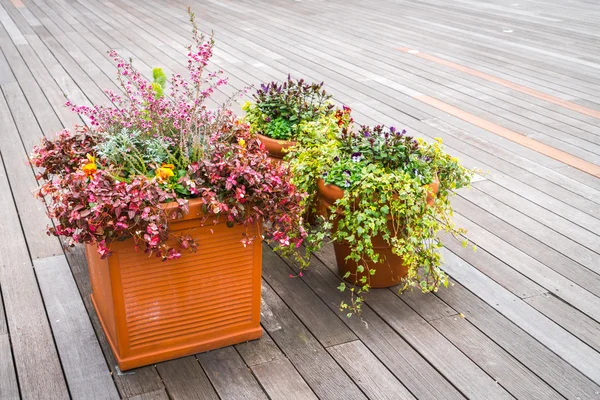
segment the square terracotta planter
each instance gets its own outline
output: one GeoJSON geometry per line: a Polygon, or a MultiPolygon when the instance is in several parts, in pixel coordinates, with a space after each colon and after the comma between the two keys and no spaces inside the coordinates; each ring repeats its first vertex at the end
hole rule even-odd
{"type": "Polygon", "coordinates": [[[171,231],[188,233],[199,241],[198,251],[194,253],[183,253],[181,259],[168,261],[134,250],[132,240],[111,243],[112,255],[102,261],[94,246],[88,245],[86,249],[92,289],[92,301],[121,371],[259,338],[262,333],[260,323],[262,249],[258,223],[248,227],[237,225],[229,229],[224,222],[214,225],[210,220],[200,227],[201,210],[200,203],[191,201],[189,215],[170,224],[171,231]],[[258,237],[253,243],[245,246],[240,242],[244,234],[258,237]]]}

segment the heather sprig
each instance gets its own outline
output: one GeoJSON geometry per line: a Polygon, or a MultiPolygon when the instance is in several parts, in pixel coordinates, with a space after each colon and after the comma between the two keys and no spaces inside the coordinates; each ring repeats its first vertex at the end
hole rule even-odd
{"type": "MultiPolygon", "coordinates": [[[[52,140],[44,139],[31,156],[31,164],[38,168],[41,185],[37,195],[47,201],[49,215],[55,219],[56,225],[48,228],[48,233],[68,237],[70,243],[96,243],[102,257],[110,256],[110,242],[131,237],[137,247],[165,259],[179,258],[184,249],[194,251],[198,244],[190,235],[177,238],[177,246],[171,246],[169,224],[172,214],[180,215],[186,212],[188,198],[201,198],[206,218],[224,216],[228,224],[251,224],[260,219],[264,237],[275,240],[285,254],[291,254],[304,240],[301,203],[304,196],[291,182],[288,172],[284,167],[269,160],[265,148],[241,121],[225,106],[210,110],[205,103],[218,87],[227,83],[221,71],[208,72],[207,67],[214,48],[214,40],[201,35],[189,10],[193,42],[187,49],[189,78],[185,79],[178,73],[168,79],[160,68],[154,68],[152,81],[146,80],[130,61],[125,61],[113,49],[108,53],[115,61],[122,93],[106,90],[114,106],[79,106],[66,102],[73,111],[87,118],[90,128],[77,127],[73,133],[65,130],[52,140]],[[173,203],[171,207],[164,208],[164,203],[173,203]]],[[[255,238],[243,238],[245,244],[255,238]]]]}

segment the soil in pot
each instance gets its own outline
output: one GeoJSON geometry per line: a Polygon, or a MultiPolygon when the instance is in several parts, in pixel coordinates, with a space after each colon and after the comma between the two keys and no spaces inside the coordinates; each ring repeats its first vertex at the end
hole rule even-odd
{"type": "MultiPolygon", "coordinates": [[[[361,285],[360,280],[363,276],[367,277],[367,281],[371,288],[382,288],[391,287],[399,284],[408,271],[408,267],[404,263],[402,257],[393,254],[391,246],[383,239],[382,235],[377,235],[371,239],[376,252],[382,256],[384,261],[377,263],[369,261],[360,264],[366,267],[364,273],[357,273],[358,264],[352,260],[346,260],[346,258],[351,252],[349,244],[344,242],[334,242],[334,247],[338,269],[339,276],[345,280],[349,283],[361,285]],[[351,275],[345,279],[342,277],[349,271],[351,275]],[[375,275],[370,275],[369,270],[376,270],[375,275]]],[[[324,216],[328,216],[334,203],[344,196],[344,191],[336,185],[328,185],[320,178],[318,182],[319,214],[324,216]]],[[[436,181],[429,185],[430,192],[427,198],[427,202],[430,206],[434,203],[439,187],[439,182],[436,181]]],[[[389,229],[393,231],[392,221],[388,221],[389,229]]],[[[338,216],[334,221],[334,225],[333,229],[336,229],[338,216]]]]}

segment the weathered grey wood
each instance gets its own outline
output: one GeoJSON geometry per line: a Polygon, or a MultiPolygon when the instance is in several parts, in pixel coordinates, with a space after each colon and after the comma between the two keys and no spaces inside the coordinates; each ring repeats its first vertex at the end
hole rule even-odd
{"type": "Polygon", "coordinates": [[[19,390],[13,359],[9,335],[4,314],[4,307],[2,301],[2,297],[0,294],[0,398],[4,398],[12,400],[20,399],[19,390]]]}
{"type": "MultiPolygon", "coordinates": [[[[477,246],[481,247],[527,277],[533,280],[541,286],[567,301],[594,318],[598,318],[600,298],[569,280],[564,275],[569,276],[573,281],[580,282],[581,278],[570,277],[568,271],[558,273],[514,246],[506,242],[485,229],[460,215],[456,213],[455,220],[457,224],[469,230],[467,237],[473,241],[477,246]]],[[[584,275],[585,269],[578,271],[582,276],[589,276],[590,282],[596,281],[597,274],[590,272],[584,275]]],[[[547,263],[554,267],[561,266],[560,262],[547,263]]],[[[463,254],[471,249],[460,249],[458,254],[463,254]]],[[[590,284],[582,281],[582,285],[588,286],[590,284]]]]}
{"type": "MultiPolygon", "coordinates": [[[[360,339],[366,345],[417,398],[452,399],[465,398],[448,381],[411,346],[375,313],[367,304],[363,304],[361,318],[348,318],[340,313],[342,319],[356,334],[360,339]],[[434,385],[422,385],[424,381],[437,383],[434,385]]],[[[337,310],[341,300],[348,301],[348,294],[331,289],[339,284],[340,280],[331,270],[337,268],[332,246],[328,244],[318,254],[318,259],[313,259],[311,269],[306,272],[303,278],[332,309],[337,310]]]]}
{"type": "Polygon", "coordinates": [[[584,231],[580,228],[559,217],[552,216],[548,218],[546,211],[533,206],[529,202],[516,200],[519,205],[515,205],[513,200],[511,205],[519,208],[515,209],[491,196],[496,196],[506,198],[494,190],[496,188],[490,188],[488,182],[482,181],[473,185],[477,187],[481,185],[485,187],[489,195],[479,190],[471,190],[465,191],[460,195],[482,208],[498,216],[503,220],[581,264],[600,273],[600,257],[598,245],[600,239],[596,234],[584,231]],[[546,226],[536,220],[544,220],[546,226]],[[527,214],[532,215],[530,218],[527,214]]]}
{"type": "Polygon", "coordinates": [[[118,393],[82,300],[65,257],[63,255],[34,260],[34,266],[57,347],[71,396],[83,399],[119,399],[118,393]]]}
{"type": "Polygon", "coordinates": [[[190,356],[169,361],[158,363],[156,367],[171,399],[175,400],[179,399],[214,400],[218,400],[219,398],[204,371],[195,356],[190,356]]]}
{"type": "Polygon", "coordinates": [[[354,341],[329,347],[328,350],[337,361],[359,386],[370,399],[416,399],[365,346],[360,340],[354,341]]]}
{"type": "Polygon", "coordinates": [[[299,279],[290,278],[288,265],[276,254],[270,248],[267,244],[263,244],[263,277],[294,312],[303,323],[320,342],[325,347],[356,340],[356,337],[349,328],[342,323],[339,319],[334,317],[329,307],[325,304],[299,279]]]}
{"type": "Polygon", "coordinates": [[[593,348],[600,353],[600,324],[566,303],[557,298],[552,293],[548,293],[526,298],[523,300],[532,306],[573,334],[593,348]]]}
{"type": "Polygon", "coordinates": [[[26,165],[28,153],[26,149],[32,149],[34,144],[39,144],[39,140],[42,136],[40,129],[26,100],[17,83],[11,83],[1,86],[1,91],[4,96],[0,101],[0,108],[8,106],[7,113],[0,111],[0,118],[6,118],[7,124],[12,115],[15,125],[11,128],[7,128],[3,131],[5,139],[0,147],[7,163],[10,163],[9,176],[11,183],[11,189],[15,197],[19,199],[17,207],[30,254],[33,259],[53,256],[63,253],[57,238],[39,234],[44,231],[50,222],[46,215],[45,205],[31,194],[38,187],[32,169],[26,165]]]}
{"type": "Polygon", "coordinates": [[[235,346],[247,365],[251,367],[257,365],[266,363],[278,360],[285,359],[285,356],[273,341],[267,332],[263,328],[263,335],[259,340],[255,340],[239,344],[235,346]]]}
{"type": "Polygon", "coordinates": [[[461,316],[452,316],[431,321],[432,325],[494,379],[500,385],[518,399],[561,399],[561,395],[555,391],[547,384],[496,344],[461,316]]]}
{"type": "Polygon", "coordinates": [[[460,255],[461,258],[516,295],[522,298],[530,297],[547,292],[547,289],[539,285],[533,280],[529,279],[517,270],[502,261],[481,247],[477,247],[473,250],[473,243],[469,243],[465,249],[462,245],[462,242],[448,234],[440,234],[444,246],[456,254],[460,255]]]}
{"type": "Polygon", "coordinates": [[[457,282],[451,290],[440,290],[437,294],[442,300],[465,316],[467,320],[546,382],[550,383],[554,389],[567,398],[572,399],[596,399],[600,387],[526,332],[517,326],[484,301],[480,299],[457,282]]]}
{"type": "Polygon", "coordinates": [[[107,340],[97,315],[92,304],[90,295],[92,291],[89,279],[87,262],[85,254],[85,250],[83,246],[77,246],[72,248],[68,248],[65,254],[69,262],[75,280],[97,336],[99,342],[120,395],[124,398],[132,397],[146,393],[159,392],[163,390],[164,386],[156,369],[152,366],[141,367],[134,370],[122,373],[116,368],[117,364],[107,340]]]}
{"type": "Polygon", "coordinates": [[[155,391],[141,394],[125,398],[128,400],[169,400],[169,396],[168,395],[163,389],[155,391]]]}
{"type": "Polygon", "coordinates": [[[318,397],[326,399],[339,399],[350,398],[361,399],[366,398],[359,389],[333,359],[310,332],[291,311],[268,284],[263,283],[261,317],[263,325],[278,346],[290,360],[318,397]]]}
{"type": "MultiPolygon", "coordinates": [[[[0,282],[8,326],[11,336],[12,348],[22,396],[28,398],[38,398],[59,399],[68,398],[68,392],[49,324],[25,242],[5,171],[6,166],[0,154],[0,227],[0,282]]],[[[4,133],[14,128],[5,103],[0,98],[0,131],[4,133]]]]}
{"type": "Polygon", "coordinates": [[[235,349],[235,347],[228,347],[204,353],[198,354],[197,357],[219,396],[222,399],[267,399],[267,397],[256,380],[235,349]]]}
{"type": "Polygon", "coordinates": [[[300,375],[288,359],[280,359],[256,365],[251,367],[254,374],[257,378],[270,399],[276,400],[301,399],[317,399],[317,397],[300,375]]]}
{"type": "MultiPolygon", "coordinates": [[[[501,285],[573,335],[597,349],[596,325],[598,303],[591,298],[600,295],[600,276],[596,270],[600,224],[600,180],[442,112],[414,98],[420,92],[548,144],[594,161],[600,141],[600,119],[395,49],[400,46],[413,48],[599,111],[598,34],[593,30],[600,21],[598,5],[577,0],[568,3],[531,0],[518,6],[497,1],[458,0],[451,3],[439,0],[362,3],[356,0],[340,2],[227,0],[207,3],[191,2],[203,31],[216,30],[217,48],[213,62],[231,76],[232,86],[217,93],[217,100],[248,84],[285,77],[288,72],[315,80],[325,79],[336,100],[352,106],[358,122],[398,124],[427,139],[441,135],[452,153],[469,165],[489,170],[488,181],[476,185],[485,198],[459,198],[455,205],[480,249],[475,253],[454,242],[446,247],[493,280],[484,299],[496,308],[496,292],[501,285]],[[533,224],[524,224],[519,215],[525,215],[533,224]],[[502,32],[504,26],[516,30],[510,34],[502,32]],[[546,289],[557,297],[544,297],[546,289]]],[[[155,64],[180,73],[186,62],[182,49],[190,41],[184,1],[106,0],[99,4],[83,0],[73,2],[61,0],[0,0],[0,84],[18,130],[0,147],[16,199],[35,186],[28,168],[12,168],[39,136],[79,120],[62,106],[64,91],[78,103],[107,103],[100,89],[114,86],[112,62],[103,50],[112,47],[135,59],[146,76],[155,64]]],[[[375,357],[417,398],[460,398],[460,394],[440,372],[436,361],[431,364],[365,304],[364,320],[337,315],[337,305],[345,295],[336,291],[337,278],[316,260],[317,268],[293,280],[280,262],[274,262],[265,274],[286,314],[295,315],[298,327],[282,334],[275,315],[264,318],[267,337],[235,347],[270,398],[290,393],[309,397],[314,389],[314,371],[297,367],[308,362],[289,356],[312,347],[294,345],[297,333],[309,332],[310,343],[320,346],[367,346],[359,350],[375,357]]],[[[415,331],[423,323],[436,326],[456,347],[493,377],[501,376],[500,384],[518,398],[552,393],[526,370],[520,377],[521,363],[566,398],[594,398],[599,389],[588,379],[515,324],[523,325],[518,315],[503,316],[458,284],[434,296],[408,292],[398,297],[427,322],[406,325],[415,331]],[[452,319],[463,312],[468,319],[452,319]],[[520,387],[526,377],[531,387],[520,387]]],[[[73,271],[121,396],[145,398],[189,397],[198,381],[187,379],[188,365],[199,370],[198,364],[185,359],[136,370],[134,375],[119,375],[90,303],[86,266],[77,249],[73,271]],[[163,369],[166,390],[157,371],[163,369]]],[[[46,218],[36,218],[33,199],[16,203],[29,249],[34,258],[52,255],[58,241],[38,235],[46,218]]],[[[331,373],[360,382],[354,373],[369,364],[354,363],[331,373]]],[[[332,266],[326,250],[318,256],[332,266]]]]}
{"type": "Polygon", "coordinates": [[[367,300],[368,304],[409,343],[414,347],[448,379],[468,397],[482,396],[488,398],[511,398],[513,397],[487,375],[481,368],[468,358],[464,354],[396,296],[388,289],[371,290],[367,300]]]}
{"type": "Polygon", "coordinates": [[[451,252],[442,250],[445,261],[444,268],[452,277],[507,317],[513,322],[549,348],[587,376],[596,383],[600,383],[600,371],[597,367],[600,363],[600,354],[592,349],[575,337],[539,312],[497,284],[451,252]]]}

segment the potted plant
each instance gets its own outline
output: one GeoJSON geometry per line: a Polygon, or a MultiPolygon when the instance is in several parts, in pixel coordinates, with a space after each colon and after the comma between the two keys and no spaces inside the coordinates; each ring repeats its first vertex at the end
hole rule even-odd
{"type": "MultiPolygon", "coordinates": [[[[371,127],[363,126],[357,131],[350,124],[341,128],[339,135],[312,147],[296,149],[289,165],[293,175],[301,169],[304,177],[298,186],[305,190],[309,185],[308,180],[315,178],[322,212],[327,214],[325,227],[329,229],[334,245],[340,276],[351,284],[351,304],[341,303],[341,309],[359,313],[364,293],[371,288],[401,285],[401,290],[417,286],[424,292],[435,291],[442,285],[448,285],[447,277],[440,268],[441,260],[437,249],[442,246],[436,232],[443,230],[457,234],[464,233],[451,222],[452,211],[450,196],[454,190],[469,185],[472,172],[462,166],[458,160],[445,153],[439,139],[431,144],[407,135],[406,131],[381,126],[371,127]]],[[[312,231],[308,242],[319,243],[324,233],[312,231]]],[[[343,281],[338,289],[345,290],[349,287],[343,281]]]]}
{"type": "Polygon", "coordinates": [[[331,96],[322,88],[324,83],[307,83],[303,79],[295,80],[288,75],[287,81],[282,83],[276,81],[266,84],[262,84],[253,95],[254,103],[247,102],[242,107],[246,114],[245,118],[249,122],[252,132],[257,133],[259,138],[265,145],[271,157],[278,160],[283,159],[287,151],[293,146],[304,136],[309,135],[321,125],[325,125],[332,120],[334,106],[331,101],[331,96]]]}
{"type": "Polygon", "coordinates": [[[119,81],[125,95],[107,91],[115,107],[66,105],[89,120],[90,128],[78,127],[72,132],[65,130],[52,140],[44,140],[33,152],[30,163],[39,169],[40,188],[37,195],[46,201],[49,216],[56,222],[48,233],[67,237],[70,245],[86,243],[93,302],[109,342],[121,369],[127,369],[253,339],[260,337],[261,240],[263,236],[274,241],[286,253],[301,245],[304,236],[300,227],[302,195],[290,181],[287,170],[271,160],[259,139],[225,107],[210,111],[204,104],[214,90],[227,82],[219,72],[206,73],[214,42],[200,35],[190,11],[194,42],[188,49],[190,80],[174,74],[167,85],[166,75],[159,69],[155,69],[153,82],[146,81],[137,70],[114,51],[109,52],[117,65],[119,81]]]}

